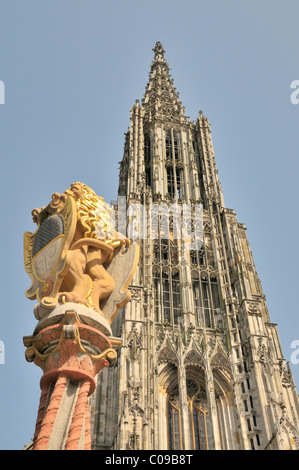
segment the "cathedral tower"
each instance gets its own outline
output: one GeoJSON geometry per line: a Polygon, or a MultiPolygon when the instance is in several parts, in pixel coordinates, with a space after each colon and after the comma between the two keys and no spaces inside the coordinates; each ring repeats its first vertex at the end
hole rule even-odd
{"type": "Polygon", "coordinates": [[[244,224],[239,222],[234,211],[225,206],[214,155],[209,121],[201,111],[195,123],[187,117],[171,77],[162,44],[157,41],[144,97],[141,103],[137,100],[131,110],[130,125],[125,137],[124,154],[120,165],[118,206],[114,206],[117,223],[128,230],[126,235],[137,240],[140,247],[140,261],[130,289],[132,297],[112,326],[114,335],[122,338],[117,365],[103,371],[91,404],[93,443],[95,449],[169,450],[226,449],[232,450],[259,449],[299,449],[298,421],[299,415],[298,397],[289,367],[283,356],[276,325],[270,321],[265,298],[255,266],[244,224]]]}

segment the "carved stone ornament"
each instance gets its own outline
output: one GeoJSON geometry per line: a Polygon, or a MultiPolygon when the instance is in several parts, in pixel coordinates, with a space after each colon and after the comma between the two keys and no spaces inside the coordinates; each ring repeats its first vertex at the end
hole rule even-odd
{"type": "Polygon", "coordinates": [[[255,302],[250,302],[246,305],[248,305],[248,314],[251,315],[261,316],[261,312],[259,306],[259,304],[255,302]]]}
{"type": "Polygon", "coordinates": [[[192,350],[188,351],[184,359],[185,366],[186,365],[191,365],[202,366],[204,369],[204,362],[202,357],[199,353],[199,352],[194,349],[190,349],[192,350]]]}
{"type": "Polygon", "coordinates": [[[217,341],[214,350],[211,355],[210,357],[210,361],[211,367],[224,367],[228,369],[229,371],[231,370],[231,366],[228,356],[227,358],[227,354],[224,350],[222,345],[217,341]]]}
{"type": "Polygon", "coordinates": [[[263,339],[259,339],[259,343],[257,351],[257,358],[260,363],[265,367],[265,369],[271,372],[272,366],[273,365],[271,355],[269,350],[265,343],[261,340],[263,339]]]}
{"type": "Polygon", "coordinates": [[[279,368],[281,380],[283,387],[287,388],[292,386],[293,384],[293,382],[288,371],[286,369],[285,364],[283,360],[280,360],[279,363],[279,368]]]}
{"type": "Polygon", "coordinates": [[[162,344],[159,350],[158,354],[158,358],[157,362],[160,363],[167,363],[167,362],[171,363],[177,366],[179,362],[177,353],[173,344],[168,335],[168,333],[166,333],[162,344]]]}
{"type": "Polygon", "coordinates": [[[137,323],[133,323],[132,326],[131,330],[128,337],[128,345],[130,352],[130,356],[132,360],[138,360],[140,356],[141,341],[137,331],[136,324],[137,323]]]}
{"type": "Polygon", "coordinates": [[[132,287],[128,289],[130,290],[131,296],[131,300],[133,300],[138,303],[142,302],[141,301],[141,290],[140,288],[132,287]]]}

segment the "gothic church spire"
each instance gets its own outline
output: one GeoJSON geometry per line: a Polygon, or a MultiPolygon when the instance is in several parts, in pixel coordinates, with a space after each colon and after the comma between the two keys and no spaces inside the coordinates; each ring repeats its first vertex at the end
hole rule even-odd
{"type": "Polygon", "coordinates": [[[169,66],[164,56],[165,51],[160,41],[158,41],[153,49],[154,53],[154,59],[151,65],[151,69],[149,75],[149,79],[142,102],[145,113],[145,120],[158,120],[160,119],[182,123],[186,122],[185,109],[179,99],[179,94],[173,84],[173,80],[171,77],[169,66]]]}

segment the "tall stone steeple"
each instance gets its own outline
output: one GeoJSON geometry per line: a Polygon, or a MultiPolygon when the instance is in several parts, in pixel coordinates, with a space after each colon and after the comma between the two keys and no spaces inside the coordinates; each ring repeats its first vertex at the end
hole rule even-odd
{"type": "Polygon", "coordinates": [[[151,67],[149,78],[142,104],[144,109],[145,120],[150,121],[153,119],[170,119],[179,122],[186,122],[185,111],[181,101],[179,99],[179,94],[174,86],[174,82],[170,74],[170,69],[164,56],[165,52],[161,43],[157,42],[153,50],[155,54],[151,67]]]}
{"type": "Polygon", "coordinates": [[[216,165],[209,121],[202,111],[194,123],[188,119],[173,83],[162,45],[157,41],[148,82],[142,102],[137,101],[131,109],[130,126],[126,135],[123,158],[120,164],[118,212],[125,207],[128,236],[136,239],[140,247],[140,261],[131,286],[131,300],[112,326],[114,334],[123,338],[115,371],[111,367],[103,370],[102,379],[92,399],[92,431],[94,448],[172,450],[225,449],[229,450],[272,449],[299,449],[299,403],[290,368],[283,357],[277,327],[270,320],[265,296],[256,270],[245,226],[238,221],[235,211],[226,207],[216,165]],[[199,244],[189,243],[198,231],[199,244]],[[186,212],[191,218],[184,219],[186,212]]]}

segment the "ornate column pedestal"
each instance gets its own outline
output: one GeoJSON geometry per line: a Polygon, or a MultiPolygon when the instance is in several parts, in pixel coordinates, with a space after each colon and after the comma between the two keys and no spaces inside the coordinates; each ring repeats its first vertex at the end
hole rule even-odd
{"type": "Polygon", "coordinates": [[[24,338],[27,360],[40,366],[43,371],[41,382],[41,395],[33,446],[34,450],[73,450],[90,449],[91,445],[88,399],[95,389],[95,377],[98,372],[115,361],[117,354],[112,346],[120,346],[120,340],[111,338],[112,333],[110,327],[120,308],[129,301],[131,295],[128,288],[137,266],[139,257],[139,249],[136,243],[130,244],[130,240],[115,230],[112,221],[112,209],[90,188],[81,182],[75,182],[63,194],[54,193],[50,202],[47,206],[32,211],[33,220],[38,226],[34,233],[26,232],[24,236],[24,262],[26,271],[31,279],[31,286],[26,292],[27,297],[38,302],[34,310],[35,317],[39,321],[32,336],[24,338]]]}
{"type": "Polygon", "coordinates": [[[91,444],[88,397],[95,391],[95,376],[104,368],[115,362],[117,354],[114,348],[120,346],[120,340],[106,336],[102,330],[109,334],[110,328],[104,318],[85,306],[70,304],[59,305],[52,311],[43,317],[37,326],[33,335],[24,339],[24,343],[27,348],[25,353],[27,361],[33,362],[43,370],[43,375],[40,382],[41,394],[33,444],[33,450],[90,450],[91,444]]]}

